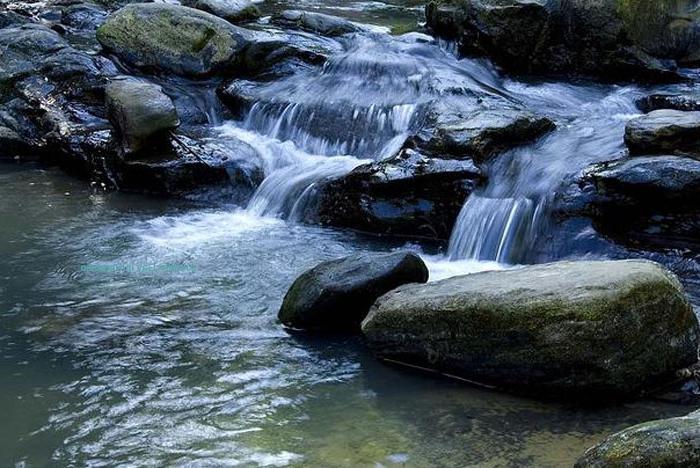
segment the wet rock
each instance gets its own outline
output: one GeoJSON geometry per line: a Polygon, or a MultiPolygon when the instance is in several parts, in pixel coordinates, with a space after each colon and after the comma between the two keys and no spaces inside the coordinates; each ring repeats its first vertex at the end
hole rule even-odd
{"type": "Polygon", "coordinates": [[[21,137],[18,133],[6,127],[0,126],[0,160],[26,154],[30,152],[30,146],[21,137]]]}
{"type": "Polygon", "coordinates": [[[696,249],[700,247],[700,209],[697,205],[697,200],[700,195],[700,161],[680,156],[664,155],[660,156],[641,156],[597,165],[587,170],[581,182],[576,198],[585,205],[583,212],[593,219],[597,230],[623,244],[652,250],[683,249],[696,249]]]}
{"type": "Polygon", "coordinates": [[[279,312],[279,319],[285,325],[292,328],[316,331],[357,331],[361,322],[372,304],[379,296],[401,285],[409,283],[425,283],[428,279],[428,271],[422,260],[413,253],[400,252],[388,254],[361,254],[321,263],[303,274],[293,283],[286,295],[279,312]]]}
{"type": "Polygon", "coordinates": [[[425,285],[402,286],[379,298],[362,324],[362,330],[370,346],[380,358],[423,366],[478,382],[520,392],[580,399],[609,399],[638,394],[672,378],[675,371],[697,362],[699,328],[696,317],[675,276],[657,263],[633,261],[563,262],[461,276],[425,285]]]}
{"type": "Polygon", "coordinates": [[[606,0],[599,2],[580,0],[557,1],[553,0],[433,0],[426,7],[427,24],[438,34],[456,39],[465,53],[487,55],[507,70],[518,73],[568,74],[577,73],[626,80],[633,78],[655,81],[675,81],[680,78],[675,71],[677,62],[693,61],[688,52],[696,49],[700,39],[697,17],[692,1],[650,0],[627,2],[620,0],[606,0]]]}
{"type": "Polygon", "coordinates": [[[104,22],[107,17],[108,13],[106,9],[98,5],[91,3],[77,3],[66,6],[62,11],[61,23],[72,28],[83,31],[95,31],[104,22]]]}
{"type": "Polygon", "coordinates": [[[663,208],[664,206],[677,208],[681,205],[695,205],[700,195],[700,161],[684,157],[667,155],[669,156],[653,156],[637,157],[599,165],[587,175],[594,183],[597,193],[607,202],[627,209],[632,206],[653,209],[663,208]]]}
{"type": "Polygon", "coordinates": [[[629,121],[625,129],[625,141],[631,154],[648,154],[683,153],[700,154],[700,112],[688,112],[672,110],[658,110],[629,121]]]}
{"type": "Polygon", "coordinates": [[[316,213],[310,218],[322,224],[390,235],[418,237],[447,240],[457,217],[466,199],[484,179],[481,171],[469,160],[456,160],[428,158],[413,150],[405,150],[395,157],[358,167],[344,177],[322,184],[317,193],[316,213]]]}
{"type": "Polygon", "coordinates": [[[495,154],[522,144],[533,141],[555,128],[552,121],[545,117],[539,116],[515,106],[508,107],[508,103],[498,102],[496,109],[479,102],[476,106],[461,105],[461,101],[451,100],[440,100],[432,105],[422,128],[415,136],[409,139],[408,145],[416,147],[422,151],[436,156],[445,155],[456,158],[472,158],[479,162],[483,162],[495,154]]]}
{"type": "Polygon", "coordinates": [[[0,96],[7,93],[9,88],[17,81],[28,76],[41,74],[49,79],[64,80],[74,76],[94,74],[95,65],[92,58],[88,55],[71,47],[59,34],[43,26],[32,24],[17,26],[0,29],[0,50],[4,51],[0,57],[0,96]]]}
{"type": "Polygon", "coordinates": [[[110,120],[113,124],[121,140],[123,149],[127,153],[137,152],[154,141],[166,139],[168,132],[175,129],[180,123],[172,100],[162,90],[160,86],[150,83],[132,80],[124,79],[111,82],[106,88],[106,103],[110,120]]]}
{"type": "Polygon", "coordinates": [[[12,26],[16,26],[24,24],[30,22],[29,18],[25,16],[9,10],[0,11],[0,29],[5,28],[12,26]]]}
{"type": "Polygon", "coordinates": [[[249,32],[213,15],[196,9],[162,3],[130,4],[109,16],[107,20],[97,31],[97,39],[107,50],[131,65],[138,67],[153,68],[182,75],[201,76],[208,75],[234,65],[237,55],[249,41],[249,32]]]}
{"type": "Polygon", "coordinates": [[[340,43],[332,39],[322,37],[299,31],[293,31],[285,32],[270,28],[265,28],[253,31],[253,38],[248,46],[241,52],[238,65],[240,73],[257,80],[266,81],[277,79],[307,69],[323,65],[332,54],[340,53],[343,49],[340,43]]]}
{"type": "Polygon", "coordinates": [[[637,101],[637,105],[642,111],[646,113],[657,110],[664,109],[671,109],[681,111],[700,111],[700,94],[692,93],[686,94],[653,94],[645,97],[637,101]]]}
{"type": "Polygon", "coordinates": [[[196,0],[191,6],[197,9],[208,12],[233,23],[250,21],[260,17],[261,13],[255,4],[249,0],[196,0]]]}
{"type": "Polygon", "coordinates": [[[297,28],[326,36],[338,36],[361,31],[364,29],[345,19],[325,14],[313,12],[297,10],[286,10],[272,18],[272,22],[281,26],[289,28],[297,28]]]}
{"type": "Polygon", "coordinates": [[[575,464],[576,468],[626,467],[632,468],[671,467],[681,467],[700,466],[700,412],[696,411],[684,417],[673,418],[647,422],[631,427],[610,436],[602,442],[588,450],[575,464]]]}

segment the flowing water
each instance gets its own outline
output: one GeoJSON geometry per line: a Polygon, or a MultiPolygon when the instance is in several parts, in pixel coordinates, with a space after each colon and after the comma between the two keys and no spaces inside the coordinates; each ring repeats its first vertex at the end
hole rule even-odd
{"type": "MultiPolygon", "coordinates": [[[[299,273],[323,260],[359,252],[411,248],[427,258],[433,279],[520,263],[566,257],[643,255],[612,246],[585,225],[561,227],[551,222],[551,202],[562,182],[590,163],[612,157],[621,150],[623,125],[636,111],[633,104],[641,89],[584,84],[526,83],[503,79],[484,62],[456,59],[448,49],[419,34],[397,37],[371,32],[340,42],[342,49],[322,70],[311,70],[263,85],[252,108],[239,120],[223,121],[207,92],[191,95],[204,108],[215,142],[241,140],[255,149],[266,178],[246,206],[236,206],[215,192],[173,202],[119,193],[99,193],[55,170],[6,164],[0,167],[0,407],[0,466],[538,466],[568,466],[586,448],[612,431],[643,420],[687,413],[689,408],[646,400],[605,408],[583,408],[514,397],[377,363],[358,338],[307,338],[284,332],[275,317],[285,291],[299,273]],[[302,224],[304,211],[317,182],[346,173],[362,163],[391,155],[421,117],[423,106],[432,99],[467,89],[522,103],[556,120],[557,130],[540,141],[498,156],[486,169],[490,181],[463,207],[446,254],[412,245],[302,224]]],[[[304,6],[386,26],[389,16],[379,2],[304,2],[304,6]]],[[[681,272],[694,297],[697,265],[682,258],[655,256],[681,272]]],[[[285,5],[267,1],[262,7],[275,10],[285,5]]],[[[416,18],[411,8],[401,18],[416,18]]]]}

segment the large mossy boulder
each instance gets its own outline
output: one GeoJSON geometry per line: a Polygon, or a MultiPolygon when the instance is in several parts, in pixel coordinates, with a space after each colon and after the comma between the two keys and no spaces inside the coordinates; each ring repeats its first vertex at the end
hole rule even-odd
{"type": "Polygon", "coordinates": [[[428,279],[428,269],[420,258],[412,253],[398,252],[387,254],[369,254],[355,255],[322,263],[304,273],[292,284],[283,301],[278,317],[283,324],[291,328],[312,331],[352,332],[359,331],[359,326],[376,299],[383,294],[401,285],[409,283],[425,283],[428,279]]]}
{"type": "Polygon", "coordinates": [[[452,278],[430,284],[402,286],[379,298],[362,324],[362,330],[370,346],[380,358],[427,367],[474,381],[524,393],[582,399],[610,399],[641,393],[663,383],[678,370],[697,361],[699,323],[675,276],[658,264],[645,261],[583,261],[546,264],[504,271],[486,272],[452,278]]]}
{"type": "Polygon", "coordinates": [[[589,0],[431,0],[426,9],[428,24],[436,33],[457,39],[465,53],[486,53],[507,70],[523,73],[567,74],[578,73],[616,79],[674,80],[676,65],[696,62],[700,39],[699,15],[693,0],[604,0],[593,2],[589,0]]]}
{"type": "Polygon", "coordinates": [[[610,436],[602,442],[588,450],[575,464],[575,468],[680,468],[700,466],[700,410],[683,417],[665,419],[643,423],[623,430],[610,436]]]}
{"type": "Polygon", "coordinates": [[[700,155],[700,111],[693,111],[689,112],[667,109],[653,111],[642,116],[633,119],[628,122],[625,129],[625,141],[631,154],[653,154],[686,153],[700,155]]]}
{"type": "Polygon", "coordinates": [[[233,25],[223,19],[206,12],[186,7],[161,3],[129,4],[113,13],[97,31],[97,37],[102,46],[132,66],[156,69],[183,75],[196,76],[204,76],[233,66],[238,53],[249,41],[250,36],[249,32],[233,25]]]}
{"type": "Polygon", "coordinates": [[[133,153],[142,149],[151,143],[165,139],[169,131],[173,130],[180,124],[175,107],[171,98],[162,91],[161,87],[152,83],[133,80],[124,79],[114,81],[107,85],[105,92],[108,115],[116,129],[126,153],[133,153]]]}

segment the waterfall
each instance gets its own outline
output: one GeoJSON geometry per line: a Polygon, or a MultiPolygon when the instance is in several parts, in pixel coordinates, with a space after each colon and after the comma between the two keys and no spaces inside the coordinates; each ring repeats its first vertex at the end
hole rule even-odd
{"type": "Polygon", "coordinates": [[[447,256],[451,260],[470,259],[512,264],[534,261],[537,254],[535,250],[551,227],[550,211],[558,191],[565,181],[579,173],[582,169],[596,162],[607,160],[622,152],[624,125],[628,118],[637,111],[633,101],[638,92],[632,87],[618,89],[613,92],[603,86],[599,90],[572,85],[550,84],[529,87],[511,82],[511,91],[534,108],[549,112],[557,121],[557,130],[536,143],[496,156],[485,168],[489,178],[487,186],[467,199],[456,221],[449,243],[447,256]]]}

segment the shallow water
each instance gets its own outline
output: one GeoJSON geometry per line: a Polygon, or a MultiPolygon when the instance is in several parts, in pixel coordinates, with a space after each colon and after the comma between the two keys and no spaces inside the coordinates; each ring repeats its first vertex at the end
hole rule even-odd
{"type": "MultiPolygon", "coordinates": [[[[632,103],[643,89],[586,84],[525,83],[502,78],[484,61],[458,60],[443,46],[417,35],[398,37],[370,33],[343,40],[342,51],[323,68],[269,83],[262,92],[264,99],[239,121],[224,121],[211,103],[211,89],[200,97],[216,142],[239,139],[254,147],[267,177],[247,206],[234,206],[220,193],[200,194],[177,202],[96,190],[55,170],[7,164],[0,166],[0,408],[0,466],[164,466],[567,466],[585,449],[610,432],[644,420],[687,413],[689,408],[642,400],[607,408],[582,408],[509,396],[420,372],[386,366],[373,359],[358,338],[306,338],[284,332],[275,317],[285,291],[299,273],[321,261],[358,252],[410,248],[421,253],[430,266],[432,280],[520,263],[554,259],[644,256],[663,262],[680,274],[697,304],[699,270],[696,260],[678,255],[627,251],[598,236],[585,221],[554,226],[547,210],[560,182],[592,162],[613,157],[622,147],[623,123],[634,114],[632,103]],[[537,143],[505,153],[487,168],[492,181],[465,205],[448,251],[305,225],[300,222],[315,183],[392,153],[402,142],[426,100],[472,89],[520,102],[555,119],[559,130],[537,143]],[[322,114],[327,125],[312,124],[322,114]]],[[[421,21],[413,3],[398,11],[396,3],[328,1],[293,3],[296,8],[309,8],[380,26],[421,21]]],[[[260,5],[267,13],[287,7],[289,3],[267,1],[260,5]]]]}
{"type": "MultiPolygon", "coordinates": [[[[593,410],[512,397],[430,375],[386,366],[374,360],[356,338],[308,339],[287,334],[276,321],[276,312],[284,292],[296,275],[316,262],[361,250],[385,250],[396,246],[352,234],[298,225],[237,211],[204,198],[180,203],[114,193],[92,193],[85,185],[56,171],[0,165],[0,249],[0,373],[0,407],[4,416],[0,431],[0,466],[108,465],[281,466],[298,463],[307,466],[468,466],[559,466],[570,462],[585,448],[609,432],[640,420],[683,413],[687,408],[643,401],[610,408],[593,410]]],[[[432,274],[444,276],[495,265],[437,263],[432,274]]]]}

